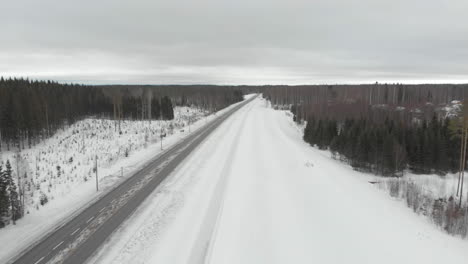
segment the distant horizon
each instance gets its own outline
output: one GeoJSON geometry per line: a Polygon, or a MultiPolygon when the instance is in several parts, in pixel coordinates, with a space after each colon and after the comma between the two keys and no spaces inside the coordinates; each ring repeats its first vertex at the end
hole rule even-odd
{"type": "Polygon", "coordinates": [[[6,76],[0,75],[3,79],[26,79],[36,81],[52,81],[63,84],[73,84],[97,86],[106,85],[126,85],[133,86],[131,85],[140,86],[150,85],[161,86],[195,86],[200,85],[223,86],[308,86],[331,85],[372,85],[377,83],[380,84],[391,84],[414,85],[434,84],[447,85],[463,85],[468,84],[468,80],[455,80],[451,81],[443,80],[398,80],[354,81],[331,82],[287,83],[225,83],[191,82],[172,82],[167,83],[147,82],[109,82],[97,80],[73,80],[53,78],[40,78],[24,76],[6,76]]]}

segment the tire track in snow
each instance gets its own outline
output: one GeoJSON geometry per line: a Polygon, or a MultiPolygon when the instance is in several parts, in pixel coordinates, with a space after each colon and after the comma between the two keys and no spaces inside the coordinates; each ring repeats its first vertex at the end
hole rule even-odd
{"type": "Polygon", "coordinates": [[[224,195],[228,181],[228,176],[231,170],[233,162],[233,157],[235,157],[238,147],[239,139],[245,125],[245,121],[255,104],[250,104],[249,107],[243,115],[240,127],[236,134],[234,139],[231,143],[229,154],[222,169],[220,177],[217,183],[212,197],[209,203],[209,207],[205,214],[204,220],[197,237],[197,240],[193,246],[190,259],[191,263],[208,263],[210,258],[210,249],[216,236],[216,232],[218,227],[218,220],[222,214],[224,199],[224,195]]]}
{"type": "MultiPolygon", "coordinates": [[[[201,179],[199,175],[194,175],[192,166],[186,166],[187,163],[196,164],[198,168],[205,166],[210,160],[203,155],[197,155],[197,150],[194,150],[192,154],[169,176],[163,181],[156,191],[153,197],[151,197],[134,214],[136,218],[129,218],[116,233],[122,232],[130,222],[137,221],[135,227],[131,227],[133,234],[127,239],[118,235],[113,239],[126,239],[127,241],[119,245],[118,248],[108,248],[119,253],[110,258],[98,255],[89,263],[147,263],[148,259],[159,246],[158,245],[171,225],[179,214],[184,205],[190,197],[186,195],[201,179]],[[155,202],[155,205],[148,205],[155,202]]],[[[226,132],[231,131],[229,138],[233,138],[236,134],[232,132],[235,124],[238,127],[239,118],[251,108],[247,107],[239,110],[239,113],[227,120],[223,127],[220,127],[221,131],[208,137],[205,142],[198,148],[216,149],[220,140],[226,136],[226,132]]],[[[190,251],[192,244],[186,249],[190,251]]],[[[214,182],[220,177],[214,177],[214,182]]],[[[208,205],[210,200],[206,199],[208,205]]],[[[230,147],[229,143],[225,145],[230,147]]],[[[204,212],[199,214],[202,216],[204,212]]]]}
{"type": "MultiPolygon", "coordinates": [[[[161,185],[160,189],[156,191],[156,195],[149,200],[158,203],[150,212],[144,212],[151,216],[141,223],[135,231],[133,236],[120,248],[120,253],[111,260],[110,263],[145,263],[148,254],[145,249],[152,249],[154,245],[159,243],[159,239],[165,231],[165,227],[171,224],[177,215],[177,212],[182,208],[186,198],[185,192],[199,179],[193,177],[192,167],[186,167],[181,164],[180,168],[173,172],[161,185]]],[[[202,155],[194,155],[190,162],[203,166],[208,160],[202,155]]],[[[147,210],[147,206],[141,206],[141,212],[136,212],[135,216],[147,210]]],[[[225,129],[228,130],[233,126],[235,119],[225,125],[229,126],[225,129]]],[[[210,145],[215,144],[216,140],[207,139],[210,145]]],[[[91,263],[99,263],[100,259],[98,258],[91,263]]],[[[129,223],[125,223],[122,228],[124,228],[129,223]]],[[[134,221],[131,217],[128,222],[134,221]]],[[[220,134],[216,137],[221,137],[224,135],[220,134]]]]}

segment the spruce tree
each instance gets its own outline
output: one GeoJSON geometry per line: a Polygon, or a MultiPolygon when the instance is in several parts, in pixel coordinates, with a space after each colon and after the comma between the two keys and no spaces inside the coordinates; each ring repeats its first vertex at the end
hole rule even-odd
{"type": "Polygon", "coordinates": [[[393,138],[391,134],[386,134],[383,143],[382,155],[383,159],[382,164],[382,174],[388,176],[393,175],[395,172],[394,150],[394,142],[393,138]]]}
{"type": "Polygon", "coordinates": [[[8,187],[6,176],[6,172],[3,171],[3,164],[0,164],[0,225],[3,226],[3,217],[6,217],[8,214],[9,203],[9,199],[7,191],[7,187],[8,187]]]}
{"type": "Polygon", "coordinates": [[[155,97],[153,97],[152,100],[152,105],[151,109],[152,113],[152,118],[155,119],[160,119],[161,117],[161,107],[159,98],[155,97]]]}
{"type": "Polygon", "coordinates": [[[18,198],[18,194],[15,182],[11,180],[11,184],[9,186],[8,190],[10,199],[11,209],[11,215],[13,222],[13,224],[16,224],[16,220],[20,218],[21,218],[21,209],[20,202],[18,198]]]}
{"type": "Polygon", "coordinates": [[[310,144],[311,144],[313,129],[313,119],[309,119],[307,122],[306,126],[304,130],[304,135],[303,137],[304,141],[310,144]]]}
{"type": "Polygon", "coordinates": [[[161,105],[162,119],[166,120],[170,120],[174,119],[174,115],[172,103],[169,97],[168,96],[164,96],[161,100],[161,105]]]}
{"type": "Polygon", "coordinates": [[[362,131],[359,136],[359,137],[357,141],[357,158],[359,161],[359,167],[363,168],[364,170],[368,170],[369,160],[369,153],[371,148],[367,131],[362,131]]]}
{"type": "Polygon", "coordinates": [[[9,202],[9,208],[13,222],[15,225],[15,221],[21,217],[21,210],[18,198],[17,187],[16,189],[16,184],[13,179],[12,173],[13,173],[9,160],[7,160],[6,165],[5,177],[6,181],[8,187],[7,187],[9,202]]]}

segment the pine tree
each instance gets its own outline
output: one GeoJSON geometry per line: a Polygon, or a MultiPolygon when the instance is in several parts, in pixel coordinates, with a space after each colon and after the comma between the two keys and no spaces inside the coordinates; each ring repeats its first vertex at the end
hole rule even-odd
{"type": "Polygon", "coordinates": [[[296,104],[292,104],[290,108],[290,110],[293,115],[293,120],[294,122],[298,122],[298,124],[300,120],[298,120],[297,113],[297,108],[296,104]]]}
{"type": "Polygon", "coordinates": [[[7,216],[8,216],[9,203],[9,199],[8,195],[7,190],[8,185],[6,177],[6,172],[3,171],[2,164],[0,164],[0,227],[4,227],[3,218],[7,216]]]}
{"type": "Polygon", "coordinates": [[[170,120],[174,119],[174,115],[172,103],[169,97],[168,96],[164,96],[161,100],[161,109],[162,119],[166,120],[170,120]]]}
{"type": "Polygon", "coordinates": [[[14,225],[16,221],[16,220],[20,218],[21,216],[21,210],[18,198],[17,188],[12,176],[12,169],[9,160],[7,160],[6,165],[5,177],[8,187],[7,187],[9,202],[9,208],[14,225]]]}
{"type": "Polygon", "coordinates": [[[394,140],[391,134],[386,134],[386,135],[383,142],[382,155],[383,160],[382,161],[382,174],[385,175],[394,175],[395,171],[394,150],[394,144],[395,146],[394,140]]]}
{"type": "Polygon", "coordinates": [[[16,220],[20,218],[21,218],[21,209],[20,202],[18,198],[18,195],[16,185],[14,181],[11,181],[11,183],[9,186],[8,190],[10,198],[11,210],[11,215],[13,222],[13,224],[16,224],[16,220]]]}
{"type": "Polygon", "coordinates": [[[369,143],[369,139],[367,131],[362,131],[359,136],[357,142],[357,150],[356,157],[359,161],[359,167],[364,168],[362,169],[368,170],[369,159],[370,149],[371,147],[369,143]]]}
{"type": "Polygon", "coordinates": [[[313,136],[313,141],[311,142],[313,146],[314,145],[317,144],[318,148],[321,149],[322,149],[323,145],[322,145],[323,127],[324,120],[319,120],[316,127],[315,132],[313,136]]]}
{"type": "Polygon", "coordinates": [[[304,130],[304,134],[303,137],[304,141],[310,144],[312,139],[313,129],[314,122],[313,119],[309,119],[307,122],[306,126],[304,130]]]}
{"type": "Polygon", "coordinates": [[[152,105],[151,109],[152,113],[152,118],[156,119],[160,119],[161,117],[161,109],[160,102],[159,98],[155,97],[153,97],[152,100],[152,105]]]}

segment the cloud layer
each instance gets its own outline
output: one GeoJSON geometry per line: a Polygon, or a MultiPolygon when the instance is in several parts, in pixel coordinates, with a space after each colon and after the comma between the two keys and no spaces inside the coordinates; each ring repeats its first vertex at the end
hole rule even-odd
{"type": "Polygon", "coordinates": [[[0,76],[24,76],[90,83],[156,83],[270,84],[335,83],[390,81],[423,82],[429,81],[448,82],[467,82],[468,75],[468,0],[439,1],[429,0],[360,0],[356,1],[320,0],[309,1],[241,0],[234,1],[220,0],[125,1],[19,0],[2,4],[0,54],[0,76]]]}

